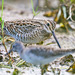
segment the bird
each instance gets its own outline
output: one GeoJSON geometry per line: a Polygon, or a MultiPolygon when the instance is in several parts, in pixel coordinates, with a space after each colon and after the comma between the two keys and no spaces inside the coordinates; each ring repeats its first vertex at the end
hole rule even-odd
{"type": "Polygon", "coordinates": [[[8,21],[4,22],[4,28],[3,28],[5,36],[6,35],[8,35],[12,37],[17,41],[20,41],[24,43],[25,44],[34,44],[39,43],[47,39],[49,39],[53,34],[54,39],[56,40],[57,44],[59,47],[60,49],[61,47],[55,35],[54,30],[55,32],[56,23],[55,22],[51,20],[47,20],[35,19],[24,19],[26,20],[22,20],[8,21]]]}
{"type": "MultiPolygon", "coordinates": [[[[14,52],[18,52],[20,56],[20,58],[21,58],[25,61],[34,65],[40,65],[41,68],[42,66],[48,64],[58,58],[62,57],[62,56],[70,54],[75,52],[75,49],[63,49],[57,48],[57,49],[53,47],[47,46],[45,46],[41,45],[43,46],[39,45],[33,46],[35,45],[31,46],[29,46],[25,47],[23,43],[19,41],[14,41],[16,42],[12,43],[11,48],[5,55],[7,55],[13,51],[14,52]]],[[[43,74],[41,71],[42,74],[40,75],[44,75],[43,74]]]]}

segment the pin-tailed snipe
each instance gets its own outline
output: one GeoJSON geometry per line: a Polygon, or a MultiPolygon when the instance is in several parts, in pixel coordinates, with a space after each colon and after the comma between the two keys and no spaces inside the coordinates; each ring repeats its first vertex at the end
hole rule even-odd
{"type": "Polygon", "coordinates": [[[54,21],[46,20],[31,19],[27,19],[29,20],[22,20],[10,21],[6,21],[4,24],[4,32],[5,34],[10,36],[14,38],[15,40],[20,41],[27,44],[39,43],[40,42],[50,38],[53,33],[53,35],[59,47],[61,48],[59,43],[55,36],[54,32],[56,25],[54,21]]]}

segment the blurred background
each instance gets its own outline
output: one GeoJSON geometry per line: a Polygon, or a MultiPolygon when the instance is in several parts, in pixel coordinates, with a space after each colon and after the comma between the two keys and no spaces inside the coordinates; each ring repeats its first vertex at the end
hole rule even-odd
{"type": "MultiPolygon", "coordinates": [[[[4,21],[9,20],[21,19],[32,18],[33,17],[33,13],[31,12],[33,12],[32,7],[31,0],[4,0],[4,6],[3,15],[3,19],[6,20],[4,21]]],[[[38,11],[36,12],[39,12],[41,10],[40,14],[37,15],[39,16],[35,15],[38,16],[34,18],[41,18],[46,19],[44,18],[43,18],[42,14],[43,15],[45,11],[52,10],[58,8],[59,4],[59,0],[33,0],[33,4],[34,8],[35,11],[38,6],[38,11]],[[40,15],[41,17],[39,17],[40,15]]],[[[0,0],[0,14],[1,12],[2,4],[2,0],[0,0]]],[[[51,19],[52,19],[52,18],[51,17],[51,19]]]]}
{"type": "MultiPolygon", "coordinates": [[[[59,3],[59,0],[33,0],[34,8],[37,6],[39,6],[39,8],[46,8],[46,7],[50,8],[54,8],[58,7],[59,3]]],[[[3,2],[6,2],[10,4],[13,3],[11,4],[15,5],[15,3],[20,5],[21,7],[21,3],[23,6],[23,3],[25,8],[29,8],[29,10],[32,6],[31,5],[31,0],[6,0],[3,2]]]]}

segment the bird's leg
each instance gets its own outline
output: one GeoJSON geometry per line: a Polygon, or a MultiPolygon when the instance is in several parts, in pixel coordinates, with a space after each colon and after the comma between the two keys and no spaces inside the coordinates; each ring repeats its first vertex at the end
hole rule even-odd
{"type": "Polygon", "coordinates": [[[8,37],[4,38],[5,43],[6,41],[10,41],[14,42],[15,40],[15,39],[11,37],[8,37]]]}
{"type": "Polygon", "coordinates": [[[45,64],[47,65],[43,65],[39,68],[41,68],[41,75],[43,75],[46,71],[50,71],[48,69],[49,64],[45,64]]]}
{"type": "MultiPolygon", "coordinates": [[[[12,41],[12,42],[15,42],[15,40],[12,38],[11,37],[8,37],[8,38],[4,38],[3,44],[6,50],[8,49],[6,48],[5,42],[7,42],[7,41],[12,41]]],[[[10,54],[8,53],[7,55],[9,56],[9,62],[8,63],[10,63],[11,62],[11,65],[14,61],[12,57],[10,57],[10,54]],[[12,62],[11,61],[12,61],[12,62]]],[[[11,46],[10,46],[10,49],[11,49],[11,46]]],[[[7,52],[7,51],[6,51],[7,52]]],[[[12,52],[13,53],[13,52],[12,52]]]]}
{"type": "Polygon", "coordinates": [[[43,75],[44,74],[43,69],[43,65],[40,66],[41,70],[41,75],[43,75]]]}
{"type": "MultiPolygon", "coordinates": [[[[13,43],[14,41],[15,43],[15,39],[11,37],[8,37],[4,39],[5,42],[10,41],[13,43]]],[[[11,50],[11,46],[10,44],[10,48],[11,50]]],[[[12,61],[14,61],[13,58],[12,61]]],[[[13,55],[13,52],[12,53],[13,55]]],[[[9,54],[8,53],[8,55],[9,55],[9,54]]]]}
{"type": "Polygon", "coordinates": [[[47,70],[49,72],[48,68],[49,64],[47,64],[45,65],[44,66],[45,73],[47,70]]]}

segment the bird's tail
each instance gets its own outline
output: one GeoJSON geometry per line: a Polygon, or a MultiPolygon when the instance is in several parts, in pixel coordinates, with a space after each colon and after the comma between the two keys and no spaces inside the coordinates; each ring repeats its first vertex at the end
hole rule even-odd
{"type": "Polygon", "coordinates": [[[73,49],[67,49],[68,52],[75,52],[75,48],[73,49]]]}
{"type": "Polygon", "coordinates": [[[75,52],[75,48],[73,49],[61,49],[58,54],[67,55],[67,54],[71,54],[75,52]]]}
{"type": "Polygon", "coordinates": [[[70,52],[75,52],[75,48],[73,49],[67,49],[69,53],[70,52]]]}

